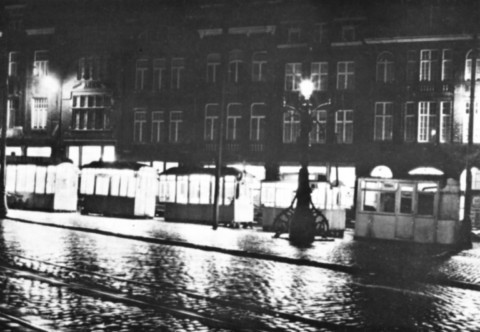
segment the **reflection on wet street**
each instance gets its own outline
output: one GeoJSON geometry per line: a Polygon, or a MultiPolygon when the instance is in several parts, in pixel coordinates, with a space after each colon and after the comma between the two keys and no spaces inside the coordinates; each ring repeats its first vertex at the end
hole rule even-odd
{"type": "MultiPolygon", "coordinates": [[[[78,282],[107,290],[116,289],[122,294],[139,298],[159,306],[191,310],[199,314],[242,324],[252,330],[275,329],[286,331],[331,330],[345,327],[375,330],[480,330],[480,299],[478,291],[425,282],[429,276],[446,273],[457,267],[467,270],[471,280],[480,274],[477,267],[480,258],[461,254],[445,258],[427,250],[398,252],[398,248],[387,245],[363,246],[351,241],[354,247],[328,245],[328,261],[336,263],[356,263],[365,272],[352,274],[314,267],[290,264],[269,260],[235,256],[217,252],[133,240],[4,220],[0,244],[3,260],[9,264],[42,272],[59,279],[78,282]]],[[[186,330],[197,331],[222,329],[206,322],[163,312],[151,305],[144,307],[79,293],[61,285],[56,285],[4,272],[0,301],[4,307],[15,308],[21,317],[45,327],[64,331],[85,329],[112,330],[186,330]]],[[[304,256],[311,256],[309,249],[305,249],[304,256]]],[[[248,240],[242,244],[248,250],[248,240]]]]}

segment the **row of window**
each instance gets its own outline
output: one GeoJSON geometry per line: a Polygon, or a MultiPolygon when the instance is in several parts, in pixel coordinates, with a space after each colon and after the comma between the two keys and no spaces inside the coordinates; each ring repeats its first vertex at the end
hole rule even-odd
{"type": "MultiPolygon", "coordinates": [[[[416,80],[428,82],[438,80],[447,81],[453,79],[452,49],[424,49],[419,52],[415,50],[407,50],[407,59],[406,76],[408,83],[416,80]]],[[[135,83],[135,90],[142,90],[151,89],[156,91],[166,88],[167,82],[166,75],[167,63],[165,58],[145,59],[136,60],[135,83]]],[[[100,56],[81,57],[78,61],[77,79],[86,79],[101,80],[107,76],[107,58],[100,56]]],[[[393,53],[385,51],[378,55],[376,65],[376,82],[389,83],[395,81],[395,59],[393,53]]],[[[245,80],[247,75],[243,51],[235,50],[228,53],[228,81],[236,83],[245,80]]],[[[355,70],[353,61],[339,61],[337,65],[337,80],[336,89],[341,90],[354,89],[355,70]]],[[[266,81],[267,52],[262,51],[253,53],[251,60],[251,70],[250,77],[253,82],[261,82],[266,81]]],[[[324,91],[328,89],[328,62],[312,62],[310,69],[310,74],[315,86],[315,90],[324,91]]],[[[298,91],[300,82],[303,76],[302,63],[286,63],[285,68],[285,91],[298,91]]],[[[170,69],[170,86],[174,89],[180,89],[185,69],[185,58],[172,58],[170,69]]],[[[221,53],[212,53],[207,56],[206,71],[206,82],[215,83],[219,81],[221,58],[221,53]]],[[[34,75],[39,77],[49,75],[49,51],[42,50],[34,52],[34,75]]],[[[19,52],[10,52],[8,72],[10,76],[18,76],[19,52]]],[[[465,80],[471,80],[472,52],[471,50],[466,54],[465,67],[465,80]]],[[[476,72],[477,77],[480,77],[480,59],[477,59],[476,72]]]]}
{"type": "MultiPolygon", "coordinates": [[[[453,123],[452,102],[448,101],[437,102],[429,101],[405,103],[401,126],[403,130],[403,141],[408,142],[416,142],[423,143],[434,142],[447,143],[452,141],[453,123]]],[[[161,111],[154,111],[150,113],[145,109],[136,109],[134,117],[134,142],[145,142],[160,143],[168,141],[177,143],[180,139],[183,111],[172,111],[168,113],[161,111]],[[169,129],[168,134],[166,130],[167,122],[166,115],[170,116],[168,123],[169,129]],[[150,137],[147,136],[147,125],[150,129],[150,137]]],[[[378,141],[389,141],[393,140],[394,122],[394,103],[387,101],[375,102],[373,140],[378,141]]],[[[336,110],[334,117],[335,142],[340,143],[353,143],[354,118],[354,110],[336,110]]],[[[250,106],[249,123],[249,141],[261,141],[265,138],[266,122],[266,105],[262,103],[254,103],[250,106]]],[[[236,141],[240,139],[241,124],[245,116],[242,111],[242,103],[232,103],[227,105],[225,134],[228,141],[236,141]]],[[[205,141],[216,141],[218,137],[219,125],[219,104],[207,104],[205,108],[203,137],[205,141]]],[[[310,135],[310,143],[318,144],[327,143],[327,125],[328,117],[327,110],[316,110],[311,114],[313,123],[310,135]]],[[[286,112],[283,116],[283,143],[295,143],[300,133],[301,121],[298,113],[286,112]]],[[[469,106],[466,102],[462,125],[462,141],[466,143],[468,136],[469,106]]],[[[480,143],[480,116],[476,116],[474,126],[474,143],[480,143]]]]}
{"type": "Polygon", "coordinates": [[[162,111],[154,111],[149,113],[144,109],[140,109],[136,108],[134,112],[134,122],[133,139],[135,143],[143,143],[147,142],[158,143],[165,143],[167,140],[172,143],[180,142],[182,137],[183,121],[183,111],[174,110],[167,113],[168,117],[166,119],[166,112],[162,111]],[[150,125],[150,138],[148,138],[147,127],[148,122],[150,125]],[[169,128],[167,137],[166,125],[167,127],[166,121],[167,119],[169,128]]]}
{"type": "MultiPolygon", "coordinates": [[[[109,129],[110,117],[110,97],[103,94],[92,94],[88,95],[74,95],[72,99],[72,128],[76,130],[105,130],[109,129]]],[[[40,130],[46,129],[48,117],[48,98],[42,97],[37,97],[31,99],[31,129],[40,130]]],[[[13,128],[15,125],[15,117],[17,113],[19,105],[19,100],[15,98],[8,99],[7,108],[8,108],[7,117],[8,128],[13,128]]]]}
{"type": "MultiPolygon", "coordinates": [[[[107,66],[108,62],[106,57],[102,56],[91,56],[87,57],[82,57],[78,59],[77,74],[77,79],[98,80],[104,79],[107,75],[107,66]]],[[[49,52],[45,50],[34,51],[33,71],[33,75],[39,77],[46,77],[49,73],[49,52]]],[[[14,77],[18,76],[19,72],[20,56],[20,52],[10,52],[9,54],[8,75],[14,77]]]]}

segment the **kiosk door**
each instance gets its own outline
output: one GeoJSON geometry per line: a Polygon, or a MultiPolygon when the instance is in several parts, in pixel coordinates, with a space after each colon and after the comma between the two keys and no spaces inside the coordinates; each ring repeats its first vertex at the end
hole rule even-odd
{"type": "Polygon", "coordinates": [[[395,233],[396,238],[408,240],[413,239],[414,225],[414,184],[400,184],[399,188],[399,192],[397,204],[398,208],[396,220],[395,233]]]}

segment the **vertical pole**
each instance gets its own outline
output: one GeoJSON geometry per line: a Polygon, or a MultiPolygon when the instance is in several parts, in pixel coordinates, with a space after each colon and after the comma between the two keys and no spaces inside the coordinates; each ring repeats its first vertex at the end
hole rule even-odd
{"type": "Polygon", "coordinates": [[[221,102],[219,112],[219,123],[218,127],[217,148],[218,149],[216,159],[214,199],[212,227],[215,231],[218,227],[220,212],[219,202],[221,194],[220,189],[220,182],[222,174],[223,154],[224,131],[225,113],[225,102],[226,94],[227,74],[228,68],[226,64],[227,59],[225,58],[223,62],[223,73],[221,96],[221,102]]]}
{"type": "MultiPolygon", "coordinates": [[[[6,189],[6,139],[7,123],[8,101],[9,81],[10,81],[8,76],[5,84],[3,105],[4,109],[1,118],[1,125],[2,123],[0,142],[0,160],[1,165],[0,170],[0,218],[6,217],[8,211],[6,189]]],[[[8,36],[4,36],[5,40],[5,57],[8,63],[8,36]]],[[[0,59],[0,63],[2,62],[0,59]]]]}
{"type": "Polygon", "coordinates": [[[63,145],[62,138],[63,140],[62,133],[62,128],[63,98],[63,76],[61,76],[59,80],[59,109],[58,107],[59,113],[59,123],[57,141],[57,150],[58,155],[57,155],[61,160],[65,157],[63,149],[63,145]]]}
{"type": "Polygon", "coordinates": [[[471,216],[470,218],[471,211],[472,189],[472,167],[470,159],[470,155],[473,145],[474,116],[475,110],[476,74],[476,63],[478,55],[477,52],[477,34],[474,34],[473,39],[473,44],[471,64],[471,76],[470,99],[469,115],[468,134],[468,140],[466,152],[466,179],[465,200],[464,209],[463,228],[464,232],[463,234],[465,243],[471,245],[470,235],[471,231],[471,216]]]}

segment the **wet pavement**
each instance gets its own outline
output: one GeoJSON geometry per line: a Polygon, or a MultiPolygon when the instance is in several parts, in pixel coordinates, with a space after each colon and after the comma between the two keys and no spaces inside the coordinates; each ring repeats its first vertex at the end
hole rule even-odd
{"type": "MultiPolygon", "coordinates": [[[[86,228],[139,237],[171,240],[171,244],[153,243],[105,235],[6,220],[2,221],[1,253],[15,266],[28,266],[37,271],[46,271],[53,277],[76,281],[86,277],[61,267],[97,273],[94,283],[133,296],[143,296],[156,305],[193,310],[204,315],[242,323],[237,326],[258,330],[302,331],[333,330],[356,328],[364,330],[451,330],[480,331],[480,297],[474,286],[480,284],[480,247],[475,243],[473,249],[454,253],[441,250],[429,250],[424,247],[409,248],[388,243],[373,243],[353,240],[351,231],[345,233],[344,238],[331,241],[316,241],[310,248],[295,248],[285,238],[273,239],[272,234],[256,229],[233,229],[221,227],[214,231],[210,226],[138,219],[107,218],[66,213],[50,213],[10,210],[9,218],[48,224],[86,228]],[[329,268],[327,264],[341,264],[360,268],[362,273],[345,273],[329,268]],[[437,282],[444,280],[471,283],[463,287],[453,287],[437,282]],[[264,314],[249,310],[249,306],[271,310],[282,315],[264,314]],[[232,255],[228,251],[254,253],[259,257],[232,255]],[[315,262],[326,263],[326,268],[300,263],[315,262]],[[273,257],[288,258],[301,264],[277,260],[273,257]],[[175,241],[194,245],[189,247],[175,245],[175,241]],[[142,281],[143,285],[124,282],[120,280],[142,281]],[[57,265],[33,263],[32,259],[57,265]]],[[[89,296],[61,287],[14,274],[9,275],[0,295],[0,303],[20,316],[54,330],[67,331],[97,330],[154,331],[214,331],[220,330],[202,321],[178,317],[156,310],[153,305],[146,308],[89,296]]]]}

